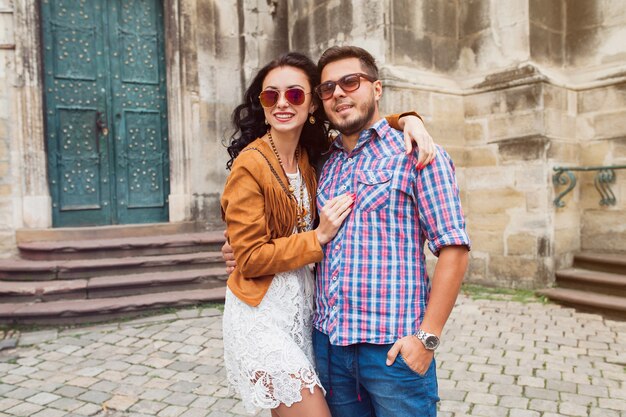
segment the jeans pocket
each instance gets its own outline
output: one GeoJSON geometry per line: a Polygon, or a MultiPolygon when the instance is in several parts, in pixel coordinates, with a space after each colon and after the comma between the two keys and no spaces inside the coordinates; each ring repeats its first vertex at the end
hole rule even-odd
{"type": "Polygon", "coordinates": [[[401,353],[398,353],[397,360],[401,365],[402,366],[410,371],[414,374],[419,377],[424,378],[426,377],[430,369],[430,366],[424,374],[421,374],[410,367],[410,366],[403,357],[401,353]]]}

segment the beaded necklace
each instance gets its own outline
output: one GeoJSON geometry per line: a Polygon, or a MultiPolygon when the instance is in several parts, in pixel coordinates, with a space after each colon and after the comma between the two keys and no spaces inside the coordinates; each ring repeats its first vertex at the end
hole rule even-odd
{"type": "MultiPolygon", "coordinates": [[[[297,206],[297,223],[296,228],[299,233],[305,231],[307,225],[305,218],[307,214],[307,210],[304,206],[304,180],[298,168],[299,178],[299,200],[296,198],[295,189],[291,183],[289,185],[289,191],[292,197],[296,200],[297,206]]],[[[277,150],[270,131],[267,132],[270,145],[284,173],[288,178],[282,160],[277,150]]],[[[297,146],[295,154],[296,166],[298,167],[300,152],[300,148],[297,146]]]]}

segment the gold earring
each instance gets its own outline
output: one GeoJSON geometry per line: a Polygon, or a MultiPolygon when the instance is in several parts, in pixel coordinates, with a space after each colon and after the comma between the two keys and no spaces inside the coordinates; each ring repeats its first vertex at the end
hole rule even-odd
{"type": "Polygon", "coordinates": [[[309,119],[308,119],[310,124],[315,124],[316,120],[314,116],[312,115],[314,114],[310,114],[309,119]]]}

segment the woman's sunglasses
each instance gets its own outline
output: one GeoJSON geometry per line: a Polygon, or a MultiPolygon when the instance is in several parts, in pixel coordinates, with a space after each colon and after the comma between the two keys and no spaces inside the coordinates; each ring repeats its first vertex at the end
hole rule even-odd
{"type": "Polygon", "coordinates": [[[344,92],[351,92],[357,90],[360,86],[360,79],[363,78],[371,82],[377,81],[375,78],[363,73],[352,73],[354,74],[349,74],[342,77],[336,81],[328,81],[321,84],[314,89],[318,96],[323,100],[330,99],[333,95],[337,85],[339,85],[344,92]]]}
{"type": "MultiPolygon", "coordinates": [[[[284,97],[290,104],[295,105],[299,105],[303,104],[305,100],[305,96],[311,93],[305,93],[305,91],[299,88],[290,88],[284,91],[284,97]]],[[[275,106],[279,99],[280,95],[280,91],[276,90],[268,90],[270,89],[260,92],[259,99],[262,106],[268,108],[275,106]]]]}

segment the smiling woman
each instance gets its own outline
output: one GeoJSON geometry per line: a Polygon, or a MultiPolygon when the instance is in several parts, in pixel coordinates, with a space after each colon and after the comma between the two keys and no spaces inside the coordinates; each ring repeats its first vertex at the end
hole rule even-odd
{"type": "Polygon", "coordinates": [[[323,390],[314,367],[311,335],[313,308],[314,280],[309,264],[321,260],[322,252],[321,246],[333,238],[345,218],[351,211],[352,197],[348,195],[339,196],[327,204],[322,211],[318,228],[312,229],[316,218],[315,197],[316,185],[315,172],[309,161],[310,154],[316,158],[327,144],[327,130],[317,97],[312,92],[319,79],[315,64],[302,54],[289,53],[272,62],[260,70],[245,94],[244,103],[235,109],[233,120],[237,129],[229,147],[231,174],[227,180],[222,198],[223,214],[239,267],[229,276],[224,313],[224,359],[230,384],[238,391],[247,409],[253,413],[256,407],[271,409],[274,416],[313,416],[330,417],[323,390]]]}

